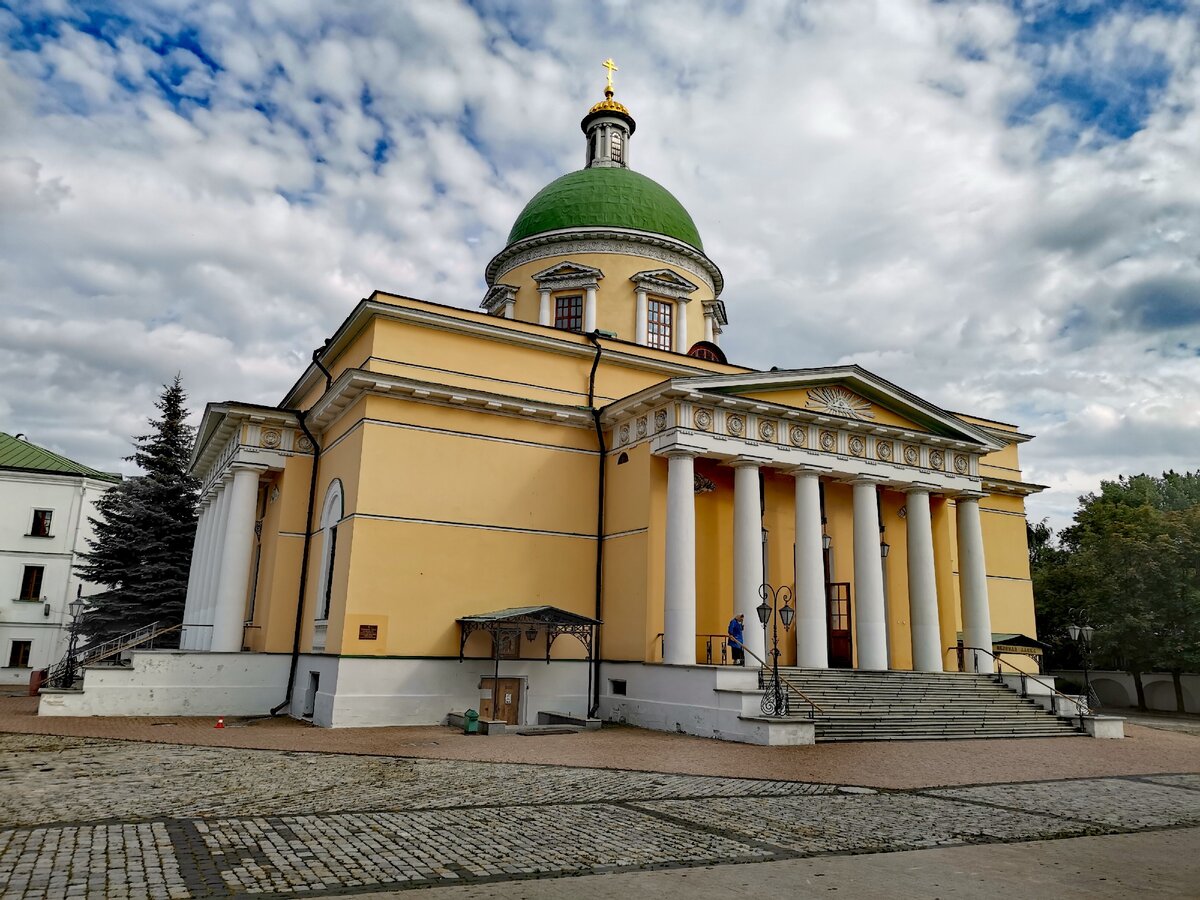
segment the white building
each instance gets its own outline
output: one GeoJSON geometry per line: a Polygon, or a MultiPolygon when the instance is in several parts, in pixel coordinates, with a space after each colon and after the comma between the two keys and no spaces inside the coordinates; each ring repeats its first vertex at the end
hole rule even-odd
{"type": "Polygon", "coordinates": [[[27,684],[32,670],[49,666],[65,656],[71,619],[67,606],[74,598],[99,592],[100,588],[82,580],[75,571],[80,553],[88,551],[87,539],[93,535],[89,517],[95,515],[96,501],[119,480],[121,476],[94,470],[22,439],[0,432],[0,685],[27,684]]]}

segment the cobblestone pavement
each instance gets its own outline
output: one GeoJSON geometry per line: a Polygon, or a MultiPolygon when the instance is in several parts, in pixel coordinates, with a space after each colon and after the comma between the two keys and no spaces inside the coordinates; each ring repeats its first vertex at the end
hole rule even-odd
{"type": "Polygon", "coordinates": [[[448,884],[475,884],[529,878],[789,859],[817,854],[856,853],[1131,832],[1200,824],[1200,775],[1150,775],[924,790],[878,790],[798,782],[446,760],[425,760],[164,745],[47,736],[0,734],[0,897],[24,900],[236,897],[253,893],[276,897],[327,895],[448,884]]]}

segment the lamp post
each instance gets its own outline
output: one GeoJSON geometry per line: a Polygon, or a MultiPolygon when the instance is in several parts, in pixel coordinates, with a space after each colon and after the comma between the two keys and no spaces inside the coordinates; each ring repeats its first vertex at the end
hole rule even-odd
{"type": "Polygon", "coordinates": [[[66,661],[61,687],[68,689],[74,685],[76,670],[76,656],[79,630],[84,604],[82,600],[78,598],[67,606],[72,618],[69,632],[69,640],[66,661]]]}
{"type": "Polygon", "coordinates": [[[1078,646],[1084,669],[1085,681],[1085,703],[1089,711],[1091,702],[1090,675],[1090,664],[1091,646],[1094,629],[1090,624],[1090,620],[1086,609],[1072,608],[1067,612],[1072,623],[1068,625],[1068,632],[1070,637],[1078,646]]]}
{"type": "Polygon", "coordinates": [[[772,624],[771,656],[772,660],[772,683],[765,689],[760,708],[764,715],[780,717],[788,715],[788,698],[782,690],[779,675],[779,661],[778,628],[781,621],[786,632],[790,631],[790,626],[794,618],[795,610],[790,604],[793,596],[792,590],[789,586],[772,587],[768,582],[760,586],[759,593],[763,601],[755,610],[764,629],[764,644],[768,623],[772,624]]]}

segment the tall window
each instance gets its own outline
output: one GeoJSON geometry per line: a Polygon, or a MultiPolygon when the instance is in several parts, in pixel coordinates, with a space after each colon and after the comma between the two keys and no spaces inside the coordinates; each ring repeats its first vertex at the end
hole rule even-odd
{"type": "Polygon", "coordinates": [[[579,295],[565,296],[555,298],[555,318],[554,327],[563,330],[582,331],[583,317],[583,298],[579,295]]]}
{"type": "Polygon", "coordinates": [[[335,479],[329,487],[322,509],[320,524],[323,539],[322,564],[316,615],[316,619],[322,622],[328,619],[331,610],[336,556],[337,528],[344,514],[342,485],[339,479],[335,479]]]}
{"type": "Polygon", "coordinates": [[[8,668],[28,668],[30,664],[29,662],[32,642],[28,640],[14,640],[11,644],[10,653],[8,664],[8,668]]]}
{"type": "Polygon", "coordinates": [[[613,162],[620,163],[623,161],[623,138],[620,132],[614,131],[611,137],[610,148],[610,156],[613,162]]]}
{"type": "Polygon", "coordinates": [[[53,513],[52,510],[40,510],[34,510],[33,516],[33,520],[31,525],[30,536],[45,537],[51,537],[51,522],[53,513]]]}
{"type": "Polygon", "coordinates": [[[673,330],[672,325],[673,303],[650,299],[648,303],[648,346],[668,351],[672,349],[672,342],[673,330]]]}
{"type": "Polygon", "coordinates": [[[43,580],[44,566],[25,566],[24,568],[19,600],[32,601],[40,600],[43,580]]]}

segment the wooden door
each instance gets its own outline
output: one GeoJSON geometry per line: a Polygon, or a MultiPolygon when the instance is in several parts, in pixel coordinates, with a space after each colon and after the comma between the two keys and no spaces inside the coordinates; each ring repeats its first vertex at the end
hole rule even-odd
{"type": "Polygon", "coordinates": [[[521,681],[516,678],[501,678],[497,680],[490,677],[482,678],[481,688],[493,688],[491,699],[481,699],[481,717],[501,720],[511,725],[519,724],[520,693],[521,681]]]}
{"type": "Polygon", "coordinates": [[[831,668],[852,668],[850,585],[846,583],[828,583],[827,617],[829,640],[829,664],[831,668]]]}

